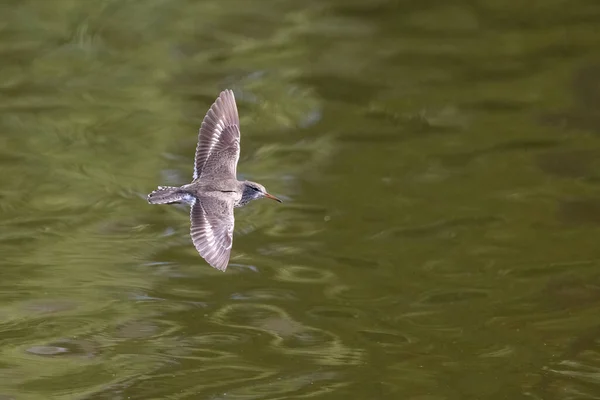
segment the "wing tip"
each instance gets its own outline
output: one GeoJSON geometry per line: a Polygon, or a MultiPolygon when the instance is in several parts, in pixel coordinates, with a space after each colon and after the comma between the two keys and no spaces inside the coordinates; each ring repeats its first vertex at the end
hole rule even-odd
{"type": "Polygon", "coordinates": [[[234,93],[232,89],[224,89],[224,90],[220,92],[219,97],[221,98],[230,97],[234,99],[235,99],[235,97],[234,93]]]}
{"type": "Polygon", "coordinates": [[[210,259],[210,260],[206,257],[202,256],[208,264],[212,267],[220,271],[225,272],[228,266],[229,260],[228,256],[227,258],[223,260],[219,259],[210,259]]]}
{"type": "Polygon", "coordinates": [[[212,111],[215,115],[216,118],[224,118],[226,122],[226,125],[234,125],[239,126],[239,119],[236,100],[233,90],[229,89],[224,89],[219,95],[209,110],[209,114],[212,111]]]}
{"type": "Polygon", "coordinates": [[[223,272],[226,270],[229,262],[229,253],[226,248],[220,248],[215,250],[213,254],[211,255],[210,260],[211,261],[207,260],[211,266],[223,272]]]}
{"type": "Polygon", "coordinates": [[[201,257],[206,261],[208,265],[220,271],[225,272],[228,266],[229,261],[229,257],[227,257],[223,260],[218,258],[216,260],[204,251],[206,249],[202,249],[195,245],[194,242],[194,246],[201,257]]]}
{"type": "Polygon", "coordinates": [[[213,266],[213,267],[222,272],[226,272],[226,271],[228,264],[224,264],[226,265],[213,266]]]}

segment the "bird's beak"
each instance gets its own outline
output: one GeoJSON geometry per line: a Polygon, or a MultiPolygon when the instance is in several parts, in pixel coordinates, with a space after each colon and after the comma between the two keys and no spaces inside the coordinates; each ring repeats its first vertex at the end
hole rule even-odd
{"type": "Polygon", "coordinates": [[[282,203],[282,202],[283,201],[278,198],[268,193],[265,193],[264,196],[265,197],[276,201],[282,203]]]}

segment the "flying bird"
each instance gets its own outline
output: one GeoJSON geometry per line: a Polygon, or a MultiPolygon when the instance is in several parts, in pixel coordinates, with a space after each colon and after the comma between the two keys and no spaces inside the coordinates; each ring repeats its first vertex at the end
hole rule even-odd
{"type": "Polygon", "coordinates": [[[239,181],[235,175],[240,152],[240,124],[234,94],[231,90],[224,90],[209,109],[201,125],[196,149],[193,176],[193,182],[179,187],[170,187],[162,186],[148,195],[148,203],[153,204],[164,204],[185,203],[190,204],[191,234],[192,241],[199,254],[214,268],[225,271],[229,262],[232,244],[234,225],[234,208],[243,206],[253,200],[264,197],[280,202],[281,200],[267,192],[264,186],[252,181],[239,181]]]}

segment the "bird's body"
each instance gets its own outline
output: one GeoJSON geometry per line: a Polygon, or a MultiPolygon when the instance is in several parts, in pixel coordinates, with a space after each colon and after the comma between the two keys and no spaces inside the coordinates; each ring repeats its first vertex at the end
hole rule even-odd
{"type": "Polygon", "coordinates": [[[202,257],[212,266],[223,271],[227,268],[231,250],[234,221],[233,208],[242,206],[255,199],[266,197],[282,202],[268,193],[262,185],[249,181],[237,181],[236,170],[240,148],[240,139],[239,120],[233,92],[225,89],[220,95],[205,116],[198,136],[193,181],[189,184],[178,187],[160,187],[148,195],[148,203],[155,204],[187,203],[191,205],[191,236],[195,247],[202,257]]]}

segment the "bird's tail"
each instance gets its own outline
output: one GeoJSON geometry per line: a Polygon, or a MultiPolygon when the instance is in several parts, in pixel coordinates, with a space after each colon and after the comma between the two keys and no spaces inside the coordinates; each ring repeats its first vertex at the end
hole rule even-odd
{"type": "Polygon", "coordinates": [[[150,204],[170,204],[175,203],[184,202],[188,199],[190,195],[177,187],[169,187],[159,186],[158,189],[149,194],[147,199],[150,204]]]}

